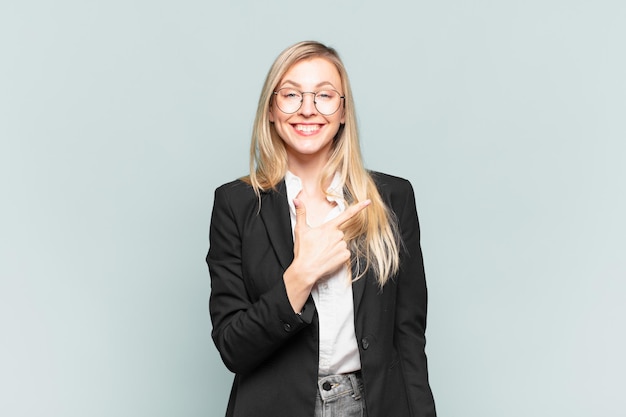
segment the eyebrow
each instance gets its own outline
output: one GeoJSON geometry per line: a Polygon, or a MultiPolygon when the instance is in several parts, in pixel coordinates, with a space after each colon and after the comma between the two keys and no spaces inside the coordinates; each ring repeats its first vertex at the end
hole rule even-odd
{"type": "MultiPolygon", "coordinates": [[[[284,86],[286,84],[290,84],[294,86],[295,87],[300,88],[302,87],[301,84],[295,82],[290,80],[285,80],[284,82],[280,84],[280,86],[284,86]]],[[[319,83],[314,87],[317,88],[328,85],[334,88],[333,89],[337,88],[333,85],[333,84],[328,81],[324,81],[319,83]]]]}

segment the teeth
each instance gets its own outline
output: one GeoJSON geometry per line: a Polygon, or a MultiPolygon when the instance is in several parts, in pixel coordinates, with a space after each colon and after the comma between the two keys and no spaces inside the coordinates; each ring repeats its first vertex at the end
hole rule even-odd
{"type": "Polygon", "coordinates": [[[295,128],[296,130],[309,133],[310,132],[316,131],[320,129],[320,126],[318,125],[296,125],[295,128]]]}

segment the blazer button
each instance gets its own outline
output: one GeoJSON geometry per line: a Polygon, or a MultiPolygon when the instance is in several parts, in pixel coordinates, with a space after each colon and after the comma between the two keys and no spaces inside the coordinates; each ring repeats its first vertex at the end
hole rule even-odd
{"type": "Polygon", "coordinates": [[[362,348],[365,350],[367,350],[369,347],[369,340],[367,338],[363,338],[361,341],[362,348]]]}
{"type": "Polygon", "coordinates": [[[288,323],[284,323],[283,327],[286,332],[290,332],[292,328],[290,324],[288,323]]]}

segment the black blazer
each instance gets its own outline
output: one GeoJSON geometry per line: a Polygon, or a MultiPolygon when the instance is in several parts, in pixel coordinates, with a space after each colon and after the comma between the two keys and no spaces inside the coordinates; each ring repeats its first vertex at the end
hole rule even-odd
{"type": "MultiPolygon", "coordinates": [[[[211,279],[210,312],[213,325],[212,337],[225,364],[235,375],[226,416],[239,417],[313,417],[318,373],[318,317],[311,296],[307,302],[301,316],[294,314],[288,299],[282,275],[293,259],[293,240],[285,184],[281,182],[275,191],[263,192],[259,200],[249,185],[237,179],[216,189],[210,231],[210,247],[207,258],[211,279]]],[[[353,283],[355,331],[359,347],[368,417],[434,417],[436,413],[428,380],[425,341],[427,295],[420,243],[420,234],[413,190],[407,180],[379,173],[371,173],[380,193],[397,218],[402,240],[400,272],[381,289],[371,273],[353,283]]]]}

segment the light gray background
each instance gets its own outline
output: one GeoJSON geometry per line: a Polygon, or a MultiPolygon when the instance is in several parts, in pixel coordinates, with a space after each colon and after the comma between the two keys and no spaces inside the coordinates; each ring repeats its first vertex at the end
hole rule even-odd
{"type": "Polygon", "coordinates": [[[207,303],[210,287],[204,259],[214,187],[245,173],[251,126],[262,82],[271,62],[283,48],[299,40],[317,39],[339,48],[352,78],[367,167],[406,177],[415,185],[431,301],[427,344],[432,385],[441,417],[626,416],[625,255],[626,55],[626,3],[620,0],[391,1],[242,2],[115,0],[86,1],[0,0],[0,416],[140,416],[223,416],[231,380],[211,342],[207,303]]]}

